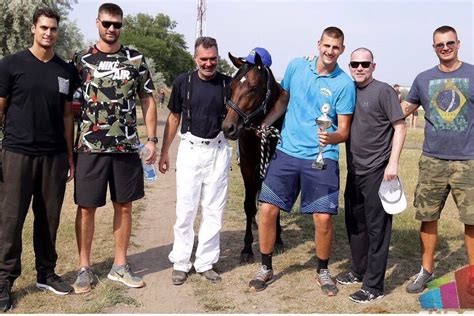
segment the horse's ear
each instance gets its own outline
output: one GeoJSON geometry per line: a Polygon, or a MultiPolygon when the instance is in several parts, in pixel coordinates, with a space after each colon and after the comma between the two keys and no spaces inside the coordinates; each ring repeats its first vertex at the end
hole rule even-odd
{"type": "Polygon", "coordinates": [[[239,58],[234,56],[229,52],[228,55],[231,61],[235,67],[240,68],[244,63],[244,61],[243,60],[239,58]]]}
{"type": "Polygon", "coordinates": [[[261,58],[257,52],[255,53],[255,57],[254,64],[257,66],[264,66],[261,58]]]}

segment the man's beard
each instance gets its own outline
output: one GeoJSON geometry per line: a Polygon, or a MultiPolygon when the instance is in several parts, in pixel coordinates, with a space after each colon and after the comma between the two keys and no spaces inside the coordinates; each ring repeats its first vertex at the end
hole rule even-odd
{"type": "Polygon", "coordinates": [[[119,40],[119,35],[116,35],[114,39],[112,40],[107,38],[107,34],[102,35],[102,33],[100,36],[102,40],[106,43],[110,45],[112,45],[118,42],[119,40]]]}

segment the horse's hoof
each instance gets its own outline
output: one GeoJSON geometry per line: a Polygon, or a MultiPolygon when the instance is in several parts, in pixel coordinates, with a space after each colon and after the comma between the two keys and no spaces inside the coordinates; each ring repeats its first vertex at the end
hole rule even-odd
{"type": "Polygon", "coordinates": [[[277,242],[275,243],[274,252],[277,254],[281,254],[285,251],[285,247],[283,243],[284,242],[277,242]]]}
{"type": "Polygon", "coordinates": [[[241,253],[240,259],[240,263],[243,264],[250,264],[255,262],[255,258],[253,254],[245,253],[241,253]]]}

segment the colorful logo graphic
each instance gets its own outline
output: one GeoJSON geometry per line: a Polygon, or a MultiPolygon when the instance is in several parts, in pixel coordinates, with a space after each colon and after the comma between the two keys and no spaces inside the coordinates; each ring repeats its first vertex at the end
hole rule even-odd
{"type": "Polygon", "coordinates": [[[429,86],[429,95],[431,100],[430,102],[432,107],[430,115],[434,127],[438,130],[465,131],[468,127],[468,123],[466,119],[466,114],[468,101],[465,96],[469,95],[469,79],[465,78],[452,78],[450,79],[439,79],[430,81],[429,86]]]}
{"type": "Polygon", "coordinates": [[[428,287],[429,291],[423,294],[418,298],[422,309],[432,310],[451,309],[474,309],[474,265],[467,266],[455,272],[455,280],[451,281],[448,277],[438,278],[428,283],[428,287]]]}

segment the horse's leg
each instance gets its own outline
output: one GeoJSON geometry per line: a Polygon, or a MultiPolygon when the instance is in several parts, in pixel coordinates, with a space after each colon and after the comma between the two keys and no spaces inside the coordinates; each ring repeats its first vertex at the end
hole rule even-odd
{"type": "Polygon", "coordinates": [[[245,191],[245,195],[244,208],[246,216],[246,229],[244,239],[244,247],[241,252],[240,263],[254,263],[255,259],[252,247],[254,239],[252,229],[253,224],[255,220],[255,216],[257,211],[256,206],[255,200],[256,196],[256,191],[252,185],[246,185],[245,191]]]}
{"type": "Polygon", "coordinates": [[[274,252],[277,253],[283,253],[284,251],[284,244],[281,238],[281,234],[282,230],[280,220],[280,214],[278,214],[277,221],[277,225],[276,238],[274,252]]]}
{"type": "Polygon", "coordinates": [[[256,222],[255,218],[257,211],[257,195],[260,187],[260,183],[257,172],[255,170],[256,164],[259,158],[258,157],[259,151],[258,142],[254,139],[256,138],[254,134],[248,135],[248,134],[240,138],[239,143],[240,146],[241,160],[240,168],[245,188],[245,193],[244,208],[246,216],[246,227],[244,239],[244,247],[241,252],[241,257],[240,259],[241,263],[250,263],[255,261],[254,254],[252,248],[254,240],[252,229],[256,222]]]}

